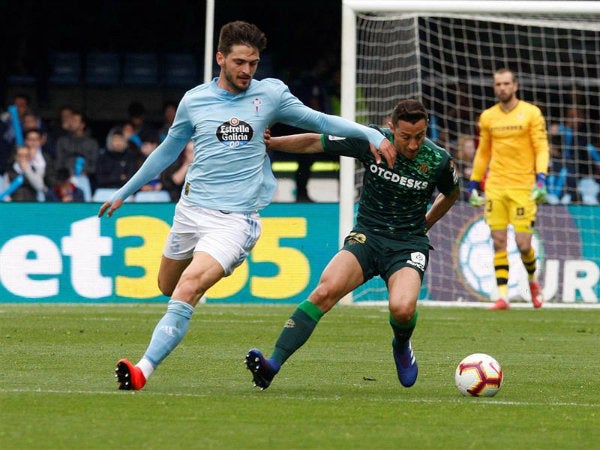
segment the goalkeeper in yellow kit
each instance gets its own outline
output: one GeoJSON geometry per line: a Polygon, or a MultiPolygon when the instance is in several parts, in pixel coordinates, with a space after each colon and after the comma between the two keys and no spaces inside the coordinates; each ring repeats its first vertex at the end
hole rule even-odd
{"type": "Polygon", "coordinates": [[[509,309],[508,290],[509,263],[507,249],[507,226],[512,223],[515,233],[516,243],[529,277],[529,285],[533,307],[538,308],[542,307],[543,297],[539,283],[535,279],[536,255],[532,245],[532,235],[538,204],[544,202],[546,197],[546,177],[549,160],[549,147],[545,121],[540,108],[517,98],[518,83],[510,69],[500,69],[494,73],[494,91],[499,102],[482,113],[479,120],[480,138],[474,160],[472,174],[468,187],[470,204],[474,206],[485,206],[485,219],[490,228],[494,250],[494,267],[498,290],[498,297],[489,309],[498,310],[509,309]],[[485,176],[485,200],[482,195],[481,183],[485,176]]]}

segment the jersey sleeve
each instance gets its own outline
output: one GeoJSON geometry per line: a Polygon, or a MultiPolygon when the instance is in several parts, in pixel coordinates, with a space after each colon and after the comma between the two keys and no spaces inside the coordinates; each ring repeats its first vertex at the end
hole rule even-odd
{"type": "Polygon", "coordinates": [[[112,196],[111,203],[118,199],[124,200],[132,195],[144,185],[154,178],[175,161],[178,156],[182,151],[187,143],[188,139],[173,137],[170,132],[165,139],[146,159],[140,168],[129,181],[112,196]]]}
{"type": "Polygon", "coordinates": [[[379,148],[385,137],[376,130],[340,117],[326,114],[312,109],[305,105],[289,91],[289,89],[285,84],[281,83],[281,89],[279,103],[279,110],[276,117],[277,120],[288,125],[319,133],[340,136],[364,139],[367,140],[377,148],[379,148]]]}
{"type": "Polygon", "coordinates": [[[547,174],[549,163],[549,145],[545,120],[540,109],[536,107],[533,114],[531,126],[531,139],[534,150],[535,158],[535,172],[547,174]]]}
{"type": "Polygon", "coordinates": [[[323,134],[321,137],[321,141],[324,151],[329,154],[340,156],[345,156],[355,158],[364,162],[370,152],[369,142],[367,140],[355,138],[347,138],[323,134]]]}
{"type": "Polygon", "coordinates": [[[479,123],[479,128],[480,132],[479,139],[479,144],[476,151],[473,163],[472,175],[470,179],[473,181],[482,181],[488,168],[491,157],[491,136],[488,124],[486,118],[486,112],[484,111],[481,115],[479,123]]]}
{"type": "Polygon", "coordinates": [[[451,157],[448,154],[448,157],[442,165],[439,174],[439,178],[436,184],[438,191],[446,196],[450,195],[452,193],[457,189],[459,189],[459,182],[458,177],[454,163],[451,157]]]}
{"type": "Polygon", "coordinates": [[[187,105],[187,98],[185,95],[180,102],[178,106],[174,120],[171,126],[168,131],[168,135],[178,140],[181,139],[188,141],[191,137],[193,133],[193,127],[192,122],[189,115],[187,105]]]}

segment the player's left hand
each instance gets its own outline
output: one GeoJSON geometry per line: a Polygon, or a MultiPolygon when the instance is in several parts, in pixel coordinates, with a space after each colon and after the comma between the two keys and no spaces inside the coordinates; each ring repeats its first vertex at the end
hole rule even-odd
{"type": "Polygon", "coordinates": [[[370,144],[371,151],[374,157],[377,164],[380,164],[382,160],[382,157],[385,158],[386,162],[390,168],[394,166],[396,157],[396,150],[394,146],[388,139],[384,139],[381,144],[379,149],[376,149],[374,145],[370,144]]]}
{"type": "Polygon", "coordinates": [[[266,128],[263,134],[264,143],[265,143],[267,149],[271,149],[271,133],[269,128],[266,128]]]}
{"type": "Polygon", "coordinates": [[[107,215],[109,217],[111,217],[115,211],[119,208],[120,208],[123,203],[123,200],[119,199],[118,199],[113,202],[109,201],[106,201],[100,208],[100,209],[98,213],[98,217],[102,217],[104,213],[108,210],[107,215]]]}
{"type": "Polygon", "coordinates": [[[468,198],[470,205],[477,208],[482,206],[486,203],[482,195],[480,195],[481,186],[481,182],[470,180],[467,188],[469,197],[468,198]]]}
{"type": "Polygon", "coordinates": [[[547,193],[546,182],[546,175],[543,173],[538,173],[536,176],[536,184],[532,187],[531,192],[531,199],[538,203],[538,204],[546,202],[547,193]]]}

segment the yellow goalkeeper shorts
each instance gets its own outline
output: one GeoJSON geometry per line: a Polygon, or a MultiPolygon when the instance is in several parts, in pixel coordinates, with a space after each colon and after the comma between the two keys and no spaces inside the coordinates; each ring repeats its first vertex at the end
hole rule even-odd
{"type": "Polygon", "coordinates": [[[513,225],[515,232],[532,233],[537,211],[537,205],[535,201],[531,200],[531,191],[527,189],[505,189],[499,190],[491,189],[485,191],[485,220],[491,230],[497,230],[506,229],[509,224],[513,225]]]}

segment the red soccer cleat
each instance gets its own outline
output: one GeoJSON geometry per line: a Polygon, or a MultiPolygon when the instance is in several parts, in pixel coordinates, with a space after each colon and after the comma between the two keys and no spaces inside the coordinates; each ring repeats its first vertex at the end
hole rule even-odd
{"type": "Polygon", "coordinates": [[[543,303],[543,295],[542,290],[538,282],[536,281],[532,281],[529,283],[532,305],[537,309],[542,307],[543,303]]]}
{"type": "Polygon", "coordinates": [[[489,307],[488,306],[488,310],[509,310],[510,308],[510,304],[505,299],[501,298],[494,302],[494,304],[489,307]]]}
{"type": "Polygon", "coordinates": [[[146,379],[141,369],[133,365],[126,359],[122,359],[117,362],[115,370],[115,376],[117,379],[118,385],[118,389],[123,390],[139,390],[143,388],[146,382],[146,379]]]}

